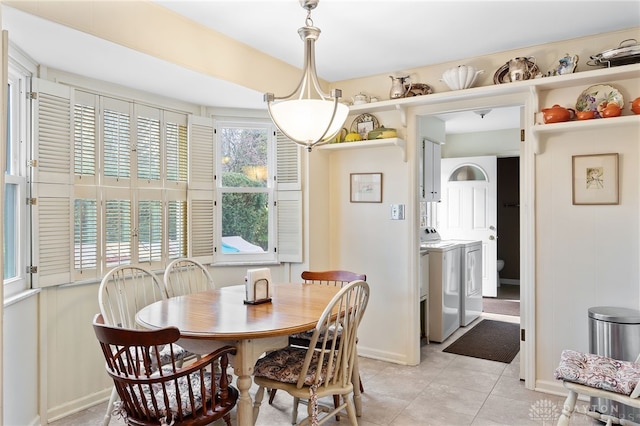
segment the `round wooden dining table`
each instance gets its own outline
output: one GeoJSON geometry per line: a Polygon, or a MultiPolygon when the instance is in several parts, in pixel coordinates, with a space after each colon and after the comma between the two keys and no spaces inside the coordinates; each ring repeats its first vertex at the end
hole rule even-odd
{"type": "Polygon", "coordinates": [[[148,329],[156,329],[173,326],[180,330],[181,337],[177,343],[189,351],[199,354],[207,354],[227,344],[237,347],[237,354],[230,360],[237,378],[237,386],[240,394],[237,409],[238,425],[242,426],[254,424],[252,402],[249,392],[252,382],[253,369],[256,361],[264,352],[288,346],[288,335],[314,328],[323,311],[340,287],[334,286],[311,284],[286,283],[272,285],[272,301],[261,304],[244,304],[246,294],[244,285],[227,287],[171,298],[153,303],[141,309],[136,315],[136,322],[141,326],[148,329]]]}

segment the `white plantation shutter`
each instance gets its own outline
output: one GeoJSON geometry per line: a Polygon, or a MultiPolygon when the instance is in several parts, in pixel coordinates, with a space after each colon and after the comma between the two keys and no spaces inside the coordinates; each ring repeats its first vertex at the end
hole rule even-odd
{"type": "Polygon", "coordinates": [[[277,143],[277,208],[278,260],[282,262],[302,262],[303,258],[302,254],[302,202],[300,158],[300,148],[278,131],[276,135],[277,143]]]}
{"type": "Polygon", "coordinates": [[[37,267],[37,273],[32,275],[32,283],[34,287],[44,287],[72,281],[73,234],[72,229],[73,220],[72,197],[73,188],[72,147],[72,90],[68,87],[44,80],[33,79],[33,87],[36,95],[32,104],[35,132],[32,162],[32,186],[31,195],[35,202],[31,208],[32,234],[37,236],[33,241],[31,265],[37,267]]]}
{"type": "Polygon", "coordinates": [[[302,196],[301,191],[277,191],[277,198],[278,230],[278,260],[282,262],[302,262],[302,196]]]}
{"type": "Polygon", "coordinates": [[[188,128],[187,115],[164,111],[165,127],[166,172],[165,177],[167,187],[180,187],[186,189],[188,177],[188,145],[188,128]]]}
{"type": "Polygon", "coordinates": [[[157,187],[161,179],[161,166],[162,162],[161,151],[161,125],[160,123],[161,113],[159,109],[136,104],[134,108],[136,122],[135,143],[135,149],[137,161],[136,173],[139,185],[145,181],[152,186],[157,187]]]}
{"type": "Polygon", "coordinates": [[[276,131],[277,155],[277,182],[279,191],[288,190],[301,190],[300,148],[294,143],[283,135],[280,131],[276,131]]]}
{"type": "Polygon", "coordinates": [[[78,184],[91,184],[95,185],[97,173],[97,133],[99,117],[98,112],[98,96],[84,92],[79,91],[75,91],[74,114],[73,118],[74,162],[74,168],[75,182],[78,184]]]}
{"type": "Polygon", "coordinates": [[[107,269],[120,265],[131,264],[132,255],[132,203],[128,196],[124,197],[119,197],[114,194],[110,196],[108,194],[104,202],[105,240],[105,264],[107,269]]]}
{"type": "Polygon", "coordinates": [[[190,238],[189,256],[193,257],[202,263],[212,263],[214,259],[215,223],[214,217],[215,183],[215,143],[213,119],[190,115],[189,120],[189,140],[188,207],[188,234],[190,238]]]}
{"type": "Polygon", "coordinates": [[[83,185],[74,185],[73,214],[73,233],[74,253],[73,268],[75,272],[74,280],[79,281],[100,278],[101,265],[100,261],[102,252],[101,243],[103,240],[100,231],[101,227],[99,221],[100,217],[99,212],[100,207],[97,188],[96,186],[83,185]]]}
{"type": "Polygon", "coordinates": [[[34,90],[37,94],[34,103],[34,110],[35,146],[33,160],[37,160],[33,169],[33,182],[72,184],[71,163],[72,159],[71,102],[71,88],[44,80],[34,79],[34,90]]]}
{"type": "Polygon", "coordinates": [[[132,149],[131,134],[131,126],[132,106],[127,102],[104,97],[102,99],[102,119],[103,123],[102,130],[102,152],[103,166],[102,171],[105,185],[129,186],[131,178],[131,153],[132,149]]]}
{"type": "Polygon", "coordinates": [[[215,190],[214,176],[215,160],[215,148],[214,125],[213,120],[209,118],[194,116],[189,116],[189,188],[194,189],[215,190]]]}
{"type": "Polygon", "coordinates": [[[167,218],[166,224],[167,228],[166,234],[167,238],[167,255],[169,260],[188,256],[188,251],[187,242],[189,241],[188,234],[188,229],[187,202],[185,192],[180,190],[166,190],[167,210],[166,212],[167,218]]]}
{"type": "Polygon", "coordinates": [[[37,201],[32,207],[32,216],[33,220],[32,229],[33,235],[38,235],[34,240],[34,248],[32,258],[32,264],[38,268],[37,273],[32,276],[33,287],[43,287],[72,282],[71,270],[72,266],[73,245],[71,223],[72,214],[71,196],[72,186],[55,184],[40,183],[34,187],[32,194],[37,201]]]}
{"type": "Polygon", "coordinates": [[[213,191],[208,191],[190,190],[188,203],[190,208],[189,219],[189,234],[191,238],[191,247],[189,256],[194,258],[203,263],[209,263],[213,262],[213,252],[215,232],[214,209],[214,195],[213,191]]]}

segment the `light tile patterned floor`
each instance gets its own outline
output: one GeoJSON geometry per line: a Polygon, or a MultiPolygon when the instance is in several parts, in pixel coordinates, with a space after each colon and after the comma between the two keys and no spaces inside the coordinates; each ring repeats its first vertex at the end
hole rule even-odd
{"type": "MultiPolygon", "coordinates": [[[[384,426],[469,425],[477,426],[514,425],[555,425],[556,419],[540,414],[538,408],[553,408],[560,409],[564,398],[528,390],[519,379],[519,356],[510,364],[490,361],[446,353],[441,351],[470,327],[466,327],[459,330],[443,344],[432,343],[421,347],[421,363],[417,366],[403,366],[361,357],[360,366],[365,391],[362,395],[363,403],[363,416],[358,419],[360,426],[384,426]]],[[[256,425],[261,426],[290,425],[292,400],[287,393],[280,391],[271,407],[264,400],[256,425]]],[[[100,425],[106,408],[104,403],[52,423],[53,426],[70,425],[100,425]]],[[[584,415],[584,404],[579,405],[571,420],[571,425],[601,425],[601,423],[584,415]]],[[[485,318],[516,322],[518,317],[484,314],[485,318]]],[[[345,426],[349,421],[344,417],[339,423],[332,419],[326,424],[334,426],[345,426]]],[[[112,418],[111,425],[118,426],[124,425],[121,419],[112,418]]],[[[300,406],[300,417],[306,408],[300,406]]],[[[235,425],[235,411],[231,419],[235,425]]]]}

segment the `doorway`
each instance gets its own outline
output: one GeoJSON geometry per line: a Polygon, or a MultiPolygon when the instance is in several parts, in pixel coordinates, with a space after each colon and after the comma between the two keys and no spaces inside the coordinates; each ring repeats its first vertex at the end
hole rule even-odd
{"type": "MultiPolygon", "coordinates": [[[[524,92],[491,96],[485,96],[480,94],[441,104],[426,105],[415,109],[415,121],[409,121],[409,125],[415,126],[418,137],[425,121],[438,121],[447,127],[438,140],[444,140],[443,148],[445,157],[495,155],[499,157],[519,157],[520,215],[520,294],[521,306],[520,319],[521,335],[520,378],[524,380],[526,389],[535,389],[536,365],[535,338],[529,338],[535,335],[535,254],[534,199],[535,187],[534,183],[535,139],[528,130],[533,124],[531,93],[524,92]],[[503,122],[502,127],[496,130],[486,128],[470,130],[475,133],[472,141],[457,143],[459,133],[452,131],[449,125],[460,121],[463,128],[479,123],[489,128],[490,120],[503,122]],[[495,132],[511,132],[512,137],[496,139],[495,132]],[[491,109],[480,114],[476,111],[491,109]],[[510,119],[503,120],[505,113],[510,119]]],[[[427,205],[427,211],[431,213],[431,207],[427,205]]]]}

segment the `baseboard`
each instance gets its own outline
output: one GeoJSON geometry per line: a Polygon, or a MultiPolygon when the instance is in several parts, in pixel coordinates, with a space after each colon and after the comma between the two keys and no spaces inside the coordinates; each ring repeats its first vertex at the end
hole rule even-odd
{"type": "Polygon", "coordinates": [[[56,407],[50,408],[47,413],[47,423],[55,421],[84,410],[109,400],[112,390],[112,386],[107,389],[87,395],[81,398],[77,399],[56,407]]]}
{"type": "Polygon", "coordinates": [[[400,353],[395,353],[377,350],[365,347],[358,343],[358,355],[367,358],[403,365],[409,365],[405,355],[400,353]]]}
{"type": "Polygon", "coordinates": [[[512,279],[504,278],[500,278],[500,283],[503,284],[511,285],[515,285],[519,286],[520,284],[520,280],[518,279],[512,279]]]}

